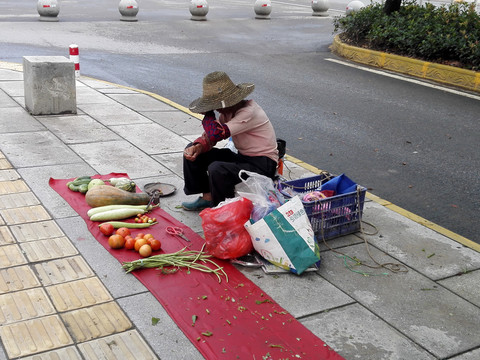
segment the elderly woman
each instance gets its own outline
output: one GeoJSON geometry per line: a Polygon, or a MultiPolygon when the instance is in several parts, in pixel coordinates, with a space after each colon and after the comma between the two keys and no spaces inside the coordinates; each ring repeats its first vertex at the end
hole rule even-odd
{"type": "Polygon", "coordinates": [[[185,182],[184,191],[186,195],[201,194],[195,201],[181,203],[184,209],[193,211],[215,206],[225,199],[234,197],[235,185],[241,182],[238,174],[241,169],[258,173],[271,178],[275,177],[278,160],[277,142],[275,132],[269,119],[261,107],[253,100],[244,99],[254,91],[254,84],[246,83],[235,85],[226,73],[218,71],[206,75],[203,81],[203,96],[192,102],[188,108],[193,112],[204,114],[202,122],[204,130],[203,134],[184,149],[183,169],[185,182]],[[217,142],[231,137],[238,153],[234,152],[227,148],[214,148],[217,142]],[[219,113],[218,120],[214,111],[219,113]]]}

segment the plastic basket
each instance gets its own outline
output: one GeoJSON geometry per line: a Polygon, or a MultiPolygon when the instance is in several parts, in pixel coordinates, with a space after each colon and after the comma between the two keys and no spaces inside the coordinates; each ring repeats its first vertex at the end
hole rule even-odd
{"type": "MultiPolygon", "coordinates": [[[[358,186],[357,191],[338,195],[315,201],[302,201],[304,207],[313,229],[319,240],[323,238],[327,240],[358,231],[360,226],[366,192],[366,188],[358,186]]],[[[288,181],[278,183],[279,190],[287,199],[298,194],[302,200],[304,195],[319,188],[321,184],[334,177],[325,172],[320,175],[288,181]]]]}

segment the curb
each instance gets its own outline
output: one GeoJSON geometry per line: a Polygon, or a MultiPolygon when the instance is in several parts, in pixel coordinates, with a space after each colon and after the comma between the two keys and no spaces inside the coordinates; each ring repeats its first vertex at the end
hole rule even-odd
{"type": "Polygon", "coordinates": [[[396,72],[440,83],[447,85],[459,87],[471,91],[480,92],[480,72],[435,63],[427,62],[397,55],[366,49],[345,44],[340,39],[339,35],[336,35],[330,48],[332,52],[339,56],[346,58],[355,62],[396,72]]]}

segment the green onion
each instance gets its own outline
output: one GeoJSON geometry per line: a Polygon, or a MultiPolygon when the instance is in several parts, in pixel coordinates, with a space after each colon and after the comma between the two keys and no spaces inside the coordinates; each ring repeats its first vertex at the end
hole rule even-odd
{"type": "Polygon", "coordinates": [[[228,277],[223,268],[210,259],[213,257],[203,251],[205,244],[200,251],[190,250],[186,250],[186,247],[174,253],[168,253],[155,255],[145,258],[123,263],[122,267],[129,273],[137,269],[144,268],[157,268],[166,274],[175,272],[179,269],[184,267],[188,270],[191,269],[208,273],[212,273],[216,275],[220,284],[221,280],[221,275],[225,276],[228,283],[228,277]],[[166,267],[174,267],[173,271],[170,269],[163,269],[166,267]],[[213,265],[213,268],[208,265],[213,265]]]}

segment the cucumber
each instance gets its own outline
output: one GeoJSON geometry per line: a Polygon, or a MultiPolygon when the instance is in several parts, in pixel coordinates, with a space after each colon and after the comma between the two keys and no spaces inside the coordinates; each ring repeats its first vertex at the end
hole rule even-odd
{"type": "Polygon", "coordinates": [[[138,214],[143,214],[148,211],[135,208],[131,209],[125,208],[121,208],[119,209],[115,209],[102,212],[94,214],[90,218],[91,221],[101,221],[120,220],[129,218],[137,215],[138,214]]]}
{"type": "MultiPolygon", "coordinates": [[[[116,221],[107,221],[109,222],[104,222],[107,223],[112,224],[115,229],[117,229],[123,227],[134,229],[138,229],[147,228],[155,224],[157,224],[157,222],[151,223],[135,223],[116,221]]],[[[103,223],[98,226],[100,226],[104,223],[103,223]]]]}
{"type": "Polygon", "coordinates": [[[81,176],[83,177],[79,177],[73,180],[73,184],[78,186],[79,185],[86,184],[88,185],[92,179],[91,178],[90,176],[81,176]]]}
{"type": "Polygon", "coordinates": [[[83,194],[87,193],[88,189],[88,184],[81,184],[80,186],[79,184],[78,191],[83,194]]]}
{"type": "Polygon", "coordinates": [[[72,181],[68,186],[68,188],[72,191],[78,192],[79,190],[79,186],[75,185],[72,181]]]}
{"type": "Polygon", "coordinates": [[[152,206],[144,205],[105,205],[107,206],[103,206],[92,208],[87,211],[87,216],[91,217],[92,215],[103,212],[111,210],[120,209],[130,209],[128,208],[147,211],[151,210],[153,208],[152,206]]]}

